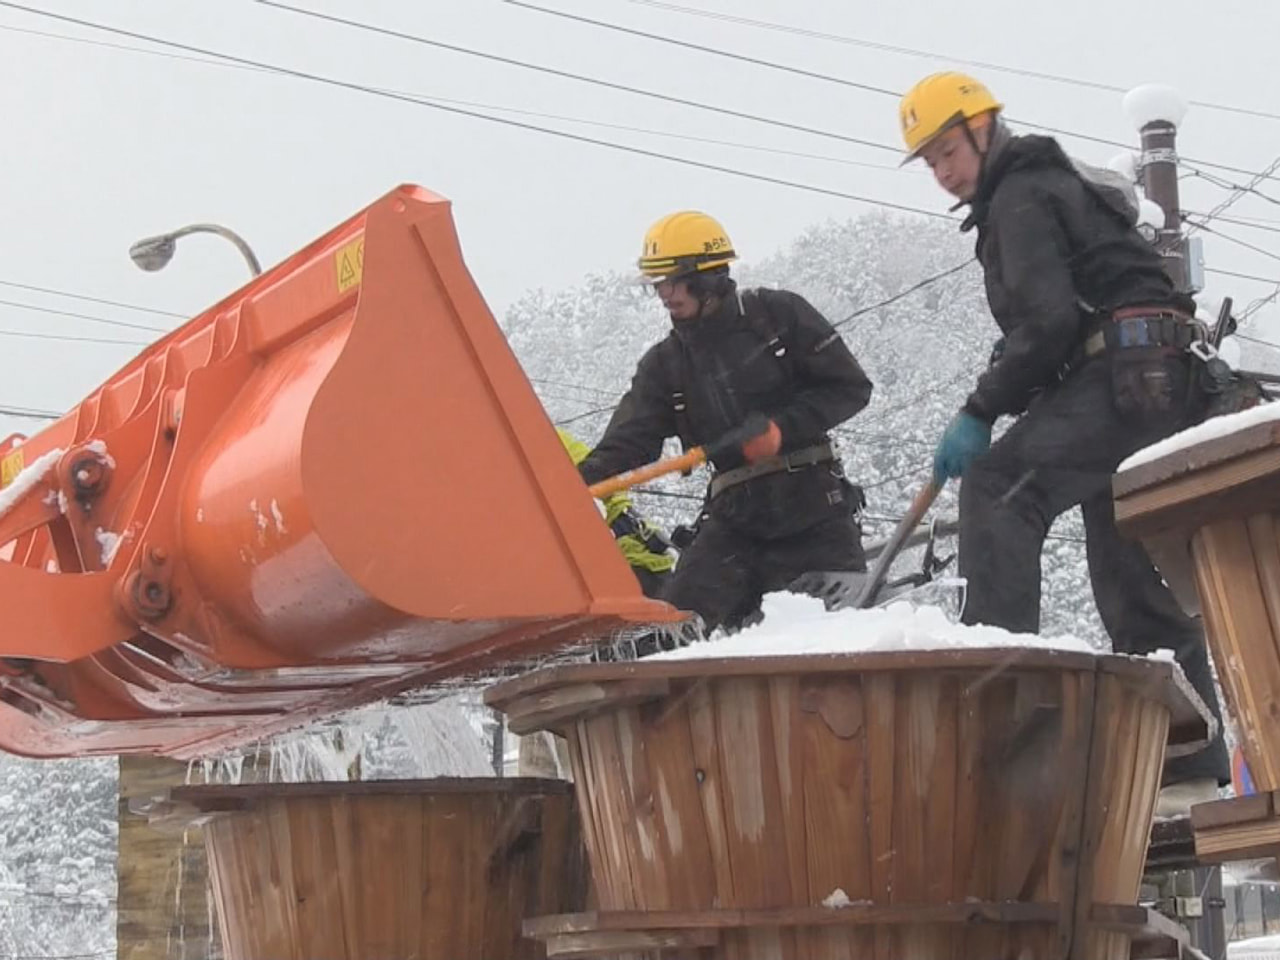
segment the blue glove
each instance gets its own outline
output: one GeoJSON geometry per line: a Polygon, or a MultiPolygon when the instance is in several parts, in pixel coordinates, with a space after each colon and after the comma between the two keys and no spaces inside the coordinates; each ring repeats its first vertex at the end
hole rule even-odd
{"type": "Polygon", "coordinates": [[[934,457],[934,478],[940,483],[948,479],[960,477],[974,459],[990,447],[992,426],[962,410],[951,420],[936,449],[934,457]]]}

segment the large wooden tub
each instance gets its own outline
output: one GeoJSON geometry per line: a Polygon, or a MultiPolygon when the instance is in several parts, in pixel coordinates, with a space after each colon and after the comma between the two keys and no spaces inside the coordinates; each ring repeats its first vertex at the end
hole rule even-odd
{"type": "Polygon", "coordinates": [[[1124,534],[1140,539],[1185,608],[1202,612],[1210,648],[1254,783],[1259,791],[1280,790],[1280,422],[1270,421],[1202,442],[1117,474],[1113,482],[1117,523],[1124,534]]]}
{"type": "Polygon", "coordinates": [[[184,787],[170,792],[179,809],[203,819],[211,885],[227,960],[530,960],[544,956],[541,945],[522,936],[524,917],[585,907],[585,864],[570,786],[562,781],[523,779],[441,779],[418,781],[184,787]]]}
{"type": "Polygon", "coordinates": [[[553,729],[567,737],[599,908],[595,913],[540,918],[525,925],[557,957],[633,955],[744,960],[925,960],[1128,959],[1130,938],[1159,923],[1135,906],[1167,739],[1204,743],[1207,717],[1174,664],[1026,649],[682,660],[556,667],[491,688],[487,702],[507,712],[513,730],[553,729]]]}

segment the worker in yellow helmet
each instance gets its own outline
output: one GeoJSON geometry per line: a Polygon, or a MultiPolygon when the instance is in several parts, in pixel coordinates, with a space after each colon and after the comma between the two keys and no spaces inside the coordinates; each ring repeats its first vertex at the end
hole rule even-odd
{"type": "MultiPolygon", "coordinates": [[[[604,499],[605,521],[613,533],[619,548],[632,569],[646,595],[653,598],[660,598],[676,561],[671,546],[659,528],[635,514],[631,498],[624,493],[616,493],[604,499]]],[[[557,428],[557,433],[575,465],[580,464],[591,452],[589,447],[562,428],[557,428]]]]}
{"type": "Polygon", "coordinates": [[[589,484],[659,458],[666,437],[678,436],[687,449],[697,445],[712,451],[713,474],[696,536],[683,552],[663,598],[678,608],[698,613],[707,629],[740,625],[756,608],[763,593],[784,588],[805,572],[865,570],[857,512],[861,494],[847,480],[827,432],[866,406],[872,386],[834,327],[802,297],[784,290],[739,290],[729,272],[737,253],[721,223],[701,211],[683,210],[658,219],[646,233],[639,262],[641,278],[658,295],[673,324],[669,334],[645,353],[601,440],[578,469],[589,484]]]}
{"type": "MultiPolygon", "coordinates": [[[[1052,137],[1013,134],[1001,119],[1002,106],[980,80],[948,71],[922,79],[900,102],[900,123],[909,158],[926,162],[939,185],[969,211],[961,229],[977,231],[976,253],[984,272],[990,308],[1002,335],[992,359],[940,440],[933,465],[937,481],[960,477],[960,571],[968,580],[964,620],[1032,634],[1040,629],[1041,549],[1053,520],[1078,504],[1083,510],[1090,575],[1099,612],[1117,652],[1143,654],[1170,647],[1199,696],[1219,714],[1201,627],[1183,612],[1139,543],[1121,538],[1115,524],[1110,477],[1125,457],[1191,424],[1204,400],[1193,350],[1203,335],[1193,320],[1194,302],[1167,276],[1160,253],[1137,231],[1134,204],[1065,153],[1052,137]],[[991,443],[992,426],[1001,415],[1017,418],[998,441],[991,443]]],[[[1221,733],[1208,750],[1170,762],[1159,806],[1164,814],[1183,812],[1190,803],[1212,798],[1232,777],[1221,733]]]]}

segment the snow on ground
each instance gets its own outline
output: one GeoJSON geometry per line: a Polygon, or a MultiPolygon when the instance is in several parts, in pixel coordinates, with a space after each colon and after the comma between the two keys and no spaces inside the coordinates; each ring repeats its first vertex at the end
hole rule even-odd
{"type": "Polygon", "coordinates": [[[1138,451],[1120,464],[1116,472],[1121,472],[1206,441],[1226,436],[1256,425],[1280,419],[1280,403],[1275,402],[1263,404],[1241,412],[1214,417],[1138,451]]]}
{"type": "Polygon", "coordinates": [[[1280,960],[1280,936],[1273,935],[1228,943],[1227,953],[1228,960],[1280,960]]]}
{"type": "Polygon", "coordinates": [[[722,657],[978,648],[1003,648],[1023,646],[1093,654],[1098,651],[1085,642],[1072,636],[1050,637],[1012,633],[990,626],[966,626],[951,622],[940,608],[898,601],[880,609],[827,611],[819,598],[777,592],[763,598],[764,621],[731,636],[691,645],[658,655],[662,659],[688,659],[722,657]]]}

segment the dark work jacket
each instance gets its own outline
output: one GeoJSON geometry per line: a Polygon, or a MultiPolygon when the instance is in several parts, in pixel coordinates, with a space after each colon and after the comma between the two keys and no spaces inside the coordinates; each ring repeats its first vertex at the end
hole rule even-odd
{"type": "Polygon", "coordinates": [[[989,307],[1006,340],[1003,354],[980,378],[964,409],[990,423],[1000,415],[1022,413],[1035,392],[1053,383],[1096,321],[1084,305],[1104,315],[1126,306],[1194,307],[1176,292],[1154,247],[1137,232],[1128,213],[1106,191],[1083,179],[1054,139],[1040,136],[1015,136],[1004,142],[990,159],[962,230],[977,228],[977,256],[983,268],[989,307]]]}
{"type": "MultiPolygon", "coordinates": [[[[867,406],[873,386],[833,326],[801,296],[785,291],[753,291],[788,353],[786,359],[776,357],[756,328],[743,315],[737,293],[725,297],[715,313],[693,321],[675,323],[667,337],[646,351],[602,438],[578,469],[589,484],[656,460],[667,437],[678,436],[686,448],[711,444],[756,412],[775,420],[781,432],[783,454],[823,442],[829,430],[867,406]],[[678,420],[672,399],[676,391],[684,392],[686,415],[678,420]]],[[[838,462],[764,476],[727,489],[708,506],[711,513],[751,535],[767,539],[794,534],[849,508],[847,486],[838,462]]],[[[722,471],[743,464],[740,456],[722,458],[715,466],[722,471]]]]}

